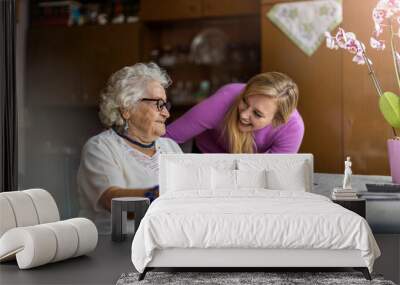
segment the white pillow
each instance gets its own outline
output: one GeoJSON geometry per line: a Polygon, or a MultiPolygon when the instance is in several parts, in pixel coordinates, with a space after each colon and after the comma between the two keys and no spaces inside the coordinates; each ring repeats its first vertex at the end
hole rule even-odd
{"type": "Polygon", "coordinates": [[[305,174],[307,173],[305,168],[307,166],[305,162],[297,163],[291,165],[291,167],[277,167],[273,169],[269,169],[267,172],[268,188],[275,190],[301,191],[307,191],[308,180],[305,174]]]}
{"type": "Polygon", "coordinates": [[[266,188],[268,187],[267,180],[267,172],[264,168],[264,170],[236,170],[237,180],[237,187],[240,188],[266,188]]]}
{"type": "Polygon", "coordinates": [[[236,180],[236,170],[224,169],[220,169],[212,168],[212,189],[215,190],[221,189],[228,190],[236,190],[237,186],[236,180]]]}
{"type": "Polygon", "coordinates": [[[197,189],[211,189],[211,167],[204,167],[188,166],[181,164],[170,163],[168,166],[169,167],[168,172],[169,174],[167,179],[168,191],[181,191],[197,189]]]}
{"type": "Polygon", "coordinates": [[[225,170],[212,168],[212,186],[213,190],[221,191],[222,190],[228,190],[232,191],[237,190],[241,188],[267,188],[267,181],[266,170],[231,170],[227,169],[225,170]]]}
{"type": "Polygon", "coordinates": [[[307,191],[309,188],[311,183],[308,178],[309,171],[307,162],[302,160],[277,160],[273,161],[253,160],[238,160],[238,168],[241,170],[258,170],[262,169],[266,170],[267,189],[275,190],[302,191],[307,191]]]}

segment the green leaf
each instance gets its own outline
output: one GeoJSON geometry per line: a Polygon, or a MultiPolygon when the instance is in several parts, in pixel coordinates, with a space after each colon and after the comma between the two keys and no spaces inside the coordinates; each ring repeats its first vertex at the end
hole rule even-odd
{"type": "Polygon", "coordinates": [[[391,92],[386,92],[380,97],[379,102],[379,106],[382,113],[387,122],[393,127],[396,128],[400,128],[400,97],[395,94],[391,92]]]}

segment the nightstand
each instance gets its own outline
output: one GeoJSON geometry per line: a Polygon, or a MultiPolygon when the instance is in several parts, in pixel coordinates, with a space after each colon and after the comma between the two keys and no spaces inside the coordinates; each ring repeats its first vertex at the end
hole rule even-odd
{"type": "Polygon", "coordinates": [[[127,236],[127,212],[133,212],[135,216],[135,231],[138,229],[139,225],[147,210],[150,204],[150,200],[148,198],[140,197],[120,197],[116,198],[112,198],[111,209],[111,218],[112,232],[111,236],[113,241],[119,242],[125,240],[127,236]]]}
{"type": "Polygon", "coordinates": [[[333,202],[338,204],[345,208],[354,212],[361,216],[361,217],[366,218],[366,200],[364,199],[342,199],[338,200],[336,199],[332,199],[333,202]]]}

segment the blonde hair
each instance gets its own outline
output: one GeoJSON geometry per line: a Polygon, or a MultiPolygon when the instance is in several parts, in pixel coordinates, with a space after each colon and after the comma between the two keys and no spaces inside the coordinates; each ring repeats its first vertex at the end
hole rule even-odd
{"type": "Polygon", "coordinates": [[[125,123],[120,111],[121,109],[127,109],[131,107],[142,98],[144,97],[147,86],[151,81],[156,81],[160,83],[163,88],[167,88],[172,82],[168,74],[155,63],[149,62],[151,63],[138,63],[132,66],[126,66],[112,74],[108,80],[106,88],[102,91],[101,96],[100,109],[99,116],[101,121],[105,127],[121,126],[125,123]]]}
{"type": "Polygon", "coordinates": [[[250,79],[242,92],[236,99],[225,116],[223,134],[228,139],[229,149],[230,153],[253,153],[256,146],[252,132],[241,132],[238,127],[239,112],[238,107],[240,103],[243,99],[253,95],[264,95],[277,100],[277,110],[272,121],[272,125],[276,127],[287,122],[291,114],[297,106],[298,100],[298,88],[295,82],[285,74],[277,72],[268,72],[266,73],[258,74],[250,79]]]}

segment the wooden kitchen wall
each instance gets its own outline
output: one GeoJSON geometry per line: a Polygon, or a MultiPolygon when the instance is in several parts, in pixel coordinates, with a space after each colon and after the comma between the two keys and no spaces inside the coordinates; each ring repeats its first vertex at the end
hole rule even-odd
{"type": "MultiPolygon", "coordinates": [[[[358,65],[352,62],[352,56],[347,53],[342,57],[343,71],[342,77],[343,79],[343,133],[344,155],[348,154],[354,157],[358,172],[369,174],[386,174],[390,175],[388,162],[386,140],[393,136],[392,130],[386,122],[379,110],[378,103],[378,96],[367,73],[367,67],[358,65]]],[[[372,10],[378,1],[372,0],[348,0],[344,2],[344,23],[343,27],[347,30],[355,32],[359,38],[364,40],[373,63],[376,72],[385,91],[392,91],[399,94],[399,90],[396,84],[393,63],[388,42],[388,48],[383,52],[378,52],[369,47],[369,42],[374,26],[372,18],[372,10]]],[[[388,36],[388,30],[384,34],[388,36]]]]}
{"type": "MultiPolygon", "coordinates": [[[[353,163],[353,174],[374,174],[389,175],[386,140],[393,136],[390,128],[381,115],[378,106],[378,98],[368,75],[366,66],[360,66],[352,62],[352,55],[339,51],[328,50],[324,44],[310,57],[305,54],[296,46],[267,18],[266,14],[274,4],[293,1],[263,0],[261,4],[262,64],[262,71],[270,71],[277,70],[288,74],[296,81],[300,89],[299,110],[303,117],[306,129],[301,152],[314,153],[315,171],[320,172],[339,173],[343,171],[345,156],[351,156],[353,163]]],[[[394,72],[389,50],[382,52],[371,51],[369,40],[373,30],[372,11],[378,0],[343,0],[344,22],[340,25],[346,30],[355,32],[359,38],[365,42],[377,73],[385,90],[391,90],[398,93],[395,83],[394,72]]]]}

